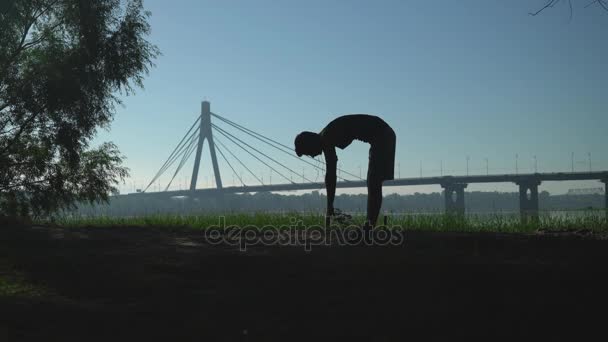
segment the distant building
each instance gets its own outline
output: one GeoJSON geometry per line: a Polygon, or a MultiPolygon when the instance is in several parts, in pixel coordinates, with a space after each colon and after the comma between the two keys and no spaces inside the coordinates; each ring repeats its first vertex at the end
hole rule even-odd
{"type": "Polygon", "coordinates": [[[589,195],[600,194],[604,194],[605,192],[604,188],[600,187],[596,187],[598,188],[587,188],[569,189],[567,193],[567,195],[589,195]]]}

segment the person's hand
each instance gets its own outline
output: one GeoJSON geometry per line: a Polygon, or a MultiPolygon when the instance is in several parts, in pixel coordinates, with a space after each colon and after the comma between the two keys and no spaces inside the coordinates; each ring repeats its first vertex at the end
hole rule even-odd
{"type": "Polygon", "coordinates": [[[343,212],[339,209],[335,208],[334,211],[333,220],[340,223],[344,223],[352,219],[352,216],[348,214],[342,213],[343,212]]]}

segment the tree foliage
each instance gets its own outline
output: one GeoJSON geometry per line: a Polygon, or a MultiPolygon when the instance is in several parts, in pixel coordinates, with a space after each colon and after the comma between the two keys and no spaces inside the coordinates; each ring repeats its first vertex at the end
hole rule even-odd
{"type": "Polygon", "coordinates": [[[151,29],[146,19],[151,14],[144,10],[141,0],[14,0],[1,2],[0,9],[0,213],[41,215],[70,206],[77,201],[93,202],[105,199],[129,173],[121,164],[123,158],[114,144],[106,143],[91,149],[90,142],[100,128],[107,128],[112,120],[115,106],[120,104],[119,94],[131,94],[135,87],[142,87],[143,78],[148,72],[153,60],[159,53],[157,48],[146,39],[151,29]]]}

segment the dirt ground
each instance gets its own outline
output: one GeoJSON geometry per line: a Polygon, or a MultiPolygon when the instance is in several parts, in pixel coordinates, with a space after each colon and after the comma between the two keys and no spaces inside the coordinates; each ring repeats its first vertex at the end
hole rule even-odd
{"type": "Polygon", "coordinates": [[[539,337],[555,340],[606,335],[608,241],[603,236],[570,233],[525,235],[408,233],[404,245],[388,247],[315,247],[308,253],[301,247],[251,247],[242,253],[237,247],[206,244],[201,232],[143,228],[97,228],[65,229],[45,227],[14,228],[0,227],[0,260],[4,260],[4,272],[19,272],[30,283],[45,289],[44,296],[0,296],[0,341],[134,341],[157,340],[177,341],[362,340],[372,341],[403,340],[415,337],[438,340],[453,340],[463,337],[490,337],[504,339],[539,337]]]}

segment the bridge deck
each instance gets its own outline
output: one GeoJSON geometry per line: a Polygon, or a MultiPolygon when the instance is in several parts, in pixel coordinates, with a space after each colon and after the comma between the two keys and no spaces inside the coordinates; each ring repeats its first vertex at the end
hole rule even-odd
{"type": "MultiPolygon", "coordinates": [[[[402,178],[384,182],[384,186],[440,185],[459,183],[469,184],[472,183],[501,183],[510,182],[515,183],[535,181],[541,182],[548,181],[594,180],[608,181],[608,171],[599,171],[595,172],[569,172],[547,173],[519,174],[487,175],[453,176],[426,177],[414,178],[402,178]]],[[[324,182],[317,182],[315,183],[286,183],[282,184],[229,187],[225,187],[220,190],[213,188],[190,190],[167,191],[163,192],[133,193],[120,196],[160,196],[165,197],[203,195],[219,193],[234,193],[278,191],[313,190],[324,189],[324,182]]],[[[343,181],[337,183],[337,188],[357,188],[366,187],[366,181],[343,181]]]]}

